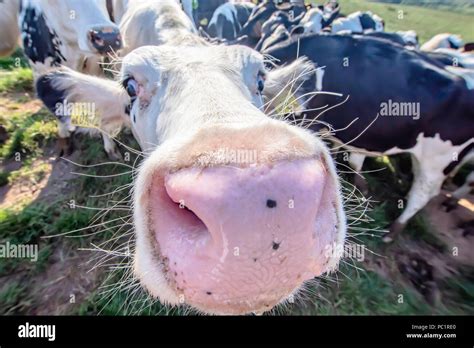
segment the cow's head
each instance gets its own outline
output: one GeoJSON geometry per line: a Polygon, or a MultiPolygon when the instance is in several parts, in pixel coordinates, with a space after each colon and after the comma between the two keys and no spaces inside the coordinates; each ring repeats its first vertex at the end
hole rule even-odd
{"type": "Polygon", "coordinates": [[[38,90],[41,98],[51,104],[53,95],[73,101],[92,101],[103,115],[128,111],[133,132],[147,156],[139,169],[134,186],[134,220],[136,232],[136,247],[134,257],[134,271],[141,283],[152,295],[169,304],[186,303],[206,313],[239,314],[269,310],[296,292],[306,281],[335,269],[341,256],[328,252],[328,247],[344,243],[346,226],[339,185],[334,165],[325,145],[313,134],[264,114],[263,100],[300,83],[314,67],[307,61],[301,59],[284,68],[266,71],[262,55],[244,46],[175,47],[167,46],[147,46],[135,50],[123,59],[120,83],[83,75],[69,70],[54,72],[39,79],[38,90]]]}
{"type": "Polygon", "coordinates": [[[365,12],[360,13],[359,18],[361,25],[363,30],[373,30],[377,32],[381,32],[384,31],[385,27],[385,23],[383,19],[379,16],[369,11],[365,12]]]}
{"type": "Polygon", "coordinates": [[[262,29],[262,33],[261,37],[259,41],[255,47],[256,50],[261,51],[265,50],[270,43],[274,44],[275,40],[274,37],[281,37],[281,32],[283,31],[288,32],[299,23],[299,20],[292,19],[288,13],[281,11],[277,11],[263,24],[262,29]]]}
{"type": "Polygon", "coordinates": [[[269,20],[274,13],[279,12],[286,12],[291,18],[291,20],[298,20],[303,16],[306,11],[306,7],[297,3],[288,3],[276,4],[276,1],[270,0],[264,0],[262,3],[255,7],[252,13],[240,32],[240,36],[246,36],[247,40],[246,44],[253,47],[259,40],[263,34],[262,30],[263,24],[269,20]]]}
{"type": "MultiPolygon", "coordinates": [[[[20,19],[20,25],[23,32],[24,40],[28,40],[27,36],[37,32],[43,32],[41,37],[37,40],[45,39],[45,35],[51,34],[52,45],[58,45],[59,41],[65,44],[69,44],[78,47],[85,55],[96,54],[105,55],[114,50],[121,48],[122,42],[118,27],[110,20],[104,0],[22,0],[20,19]]],[[[33,42],[29,44],[40,44],[33,42]]]]}

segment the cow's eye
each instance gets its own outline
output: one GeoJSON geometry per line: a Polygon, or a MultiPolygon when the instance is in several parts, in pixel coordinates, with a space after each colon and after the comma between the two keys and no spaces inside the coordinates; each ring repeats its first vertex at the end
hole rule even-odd
{"type": "Polygon", "coordinates": [[[257,81],[257,88],[259,93],[263,93],[263,92],[265,85],[265,81],[264,76],[259,74],[257,81]]]}
{"type": "Polygon", "coordinates": [[[123,86],[125,89],[128,95],[132,98],[136,98],[138,93],[138,84],[132,77],[128,78],[123,82],[123,86]]]}

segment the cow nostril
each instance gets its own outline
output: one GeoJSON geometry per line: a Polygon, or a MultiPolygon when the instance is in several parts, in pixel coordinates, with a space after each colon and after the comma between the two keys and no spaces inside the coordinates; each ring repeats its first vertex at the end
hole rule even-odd
{"type": "Polygon", "coordinates": [[[120,49],[122,46],[122,39],[120,33],[116,30],[108,28],[103,29],[93,29],[89,30],[89,39],[93,47],[97,51],[102,54],[107,53],[113,50],[120,49]]]}

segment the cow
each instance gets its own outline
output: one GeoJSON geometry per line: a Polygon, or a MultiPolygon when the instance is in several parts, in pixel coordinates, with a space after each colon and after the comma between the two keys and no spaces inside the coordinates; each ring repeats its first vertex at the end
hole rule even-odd
{"type": "Polygon", "coordinates": [[[341,246],[345,239],[346,224],[339,182],[333,161],[324,143],[308,131],[269,117],[263,112],[263,97],[272,98],[290,83],[297,83],[315,68],[306,59],[299,59],[285,67],[268,71],[261,54],[247,47],[205,44],[191,31],[183,37],[187,22],[177,23],[175,1],[162,0],[157,20],[154,24],[166,40],[161,45],[140,47],[123,57],[118,82],[83,74],[64,68],[41,77],[37,84],[39,97],[48,105],[54,105],[65,98],[76,102],[93,101],[101,112],[113,113],[130,118],[133,133],[138,141],[145,157],[136,174],[133,186],[134,203],[135,247],[133,257],[134,274],[151,295],[166,304],[175,305],[185,303],[203,313],[222,314],[236,314],[259,313],[270,310],[296,292],[307,281],[336,268],[341,255],[330,248],[341,246]]]}
{"type": "Polygon", "coordinates": [[[405,47],[415,49],[419,49],[419,44],[418,37],[415,31],[412,30],[408,31],[386,32],[379,32],[370,30],[363,33],[364,35],[385,40],[387,40],[405,47]]]}
{"type": "Polygon", "coordinates": [[[300,20],[292,18],[287,12],[281,11],[277,11],[263,24],[262,29],[262,34],[260,39],[255,47],[256,50],[261,51],[265,50],[268,47],[277,43],[273,38],[277,38],[281,41],[286,39],[290,37],[290,32],[294,34],[296,33],[295,29],[299,27],[300,20]]]}
{"type": "Polygon", "coordinates": [[[361,170],[365,155],[391,155],[406,153],[411,155],[413,165],[414,179],[404,211],[391,226],[390,233],[383,238],[388,243],[403,229],[411,217],[424,207],[431,198],[438,194],[447,174],[462,163],[473,147],[474,139],[474,90],[470,90],[464,80],[417,51],[404,49],[398,45],[386,41],[358,35],[311,35],[289,40],[263,51],[281,64],[288,64],[294,61],[298,55],[307,57],[318,66],[325,67],[322,90],[334,93],[317,95],[304,105],[308,111],[296,116],[303,125],[317,132],[327,124],[336,142],[355,152],[351,157],[351,164],[357,171],[361,170]],[[328,105],[333,106],[322,111],[328,105]]]}
{"type": "Polygon", "coordinates": [[[88,0],[84,1],[68,0],[63,1],[29,0],[21,0],[19,23],[23,49],[31,64],[35,75],[52,67],[64,65],[79,71],[87,71],[87,59],[105,56],[114,50],[121,48],[121,39],[118,27],[111,21],[105,7],[105,2],[88,0]]]}
{"type": "MultiPolygon", "coordinates": [[[[369,11],[365,12],[358,11],[353,13],[346,17],[341,17],[334,20],[331,25],[331,32],[336,33],[344,31],[348,31],[352,33],[362,33],[366,30],[372,30],[378,32],[382,32],[385,28],[385,24],[382,18],[375,14],[369,11]]],[[[312,33],[316,33],[320,31],[316,31],[321,25],[321,19],[319,16],[311,17],[315,22],[311,28],[312,29],[307,32],[312,33]]]]}
{"type": "Polygon", "coordinates": [[[212,37],[231,41],[237,39],[243,26],[247,21],[255,5],[250,2],[234,3],[228,2],[218,7],[213,14],[211,19],[207,28],[207,33],[212,37]]]}
{"type": "Polygon", "coordinates": [[[18,25],[17,26],[19,7],[19,0],[0,0],[0,56],[8,56],[14,51],[18,44],[20,35],[18,25]]]}
{"type": "MultiPolygon", "coordinates": [[[[310,10],[301,18],[292,19],[289,15],[284,12],[280,11],[275,12],[270,19],[265,22],[262,27],[262,35],[259,41],[255,47],[255,50],[264,51],[269,47],[286,40],[297,35],[307,34],[312,32],[311,13],[315,12],[322,14],[321,10],[319,8],[310,10]]],[[[387,40],[405,47],[414,49],[418,49],[418,37],[415,31],[399,31],[395,33],[381,32],[371,30],[367,30],[362,33],[376,39],[387,40]]],[[[327,28],[337,15],[335,11],[327,20],[326,24],[320,25],[316,32],[321,32],[321,28],[327,28]]],[[[342,35],[352,35],[353,33],[348,30],[338,33],[342,35]]],[[[441,55],[437,54],[438,58],[441,55]]]]}
{"type": "Polygon", "coordinates": [[[228,2],[228,0],[180,0],[182,7],[187,15],[193,22],[197,28],[202,27],[205,31],[209,24],[214,13],[218,7],[228,2]]]}
{"type": "MultiPolygon", "coordinates": [[[[119,26],[123,39],[123,47],[118,53],[122,57],[139,47],[150,45],[160,45],[169,40],[167,36],[169,32],[161,32],[160,29],[162,27],[160,14],[164,11],[161,1],[136,0],[126,7],[126,12],[122,14],[119,26]]],[[[196,34],[197,30],[192,22],[182,10],[176,10],[176,6],[170,7],[165,2],[165,10],[167,7],[170,12],[173,11],[173,15],[164,17],[171,22],[166,25],[175,25],[177,29],[172,32],[174,36],[177,33],[183,33],[182,35],[193,39],[193,45],[196,35],[188,36],[189,32],[196,34]]],[[[182,42],[183,38],[178,38],[182,42]]]]}
{"type": "Polygon", "coordinates": [[[240,36],[247,38],[241,42],[250,47],[255,47],[261,38],[262,34],[262,26],[275,12],[280,11],[288,13],[293,20],[302,16],[306,13],[306,7],[299,2],[291,3],[286,2],[281,4],[277,4],[271,0],[265,0],[255,7],[250,17],[240,32],[240,36]]]}
{"type": "Polygon", "coordinates": [[[324,28],[329,28],[333,22],[339,15],[339,6],[332,12],[323,11],[319,8],[313,8],[307,11],[301,19],[300,24],[304,29],[304,33],[317,33],[321,32],[324,28]]]}
{"type": "Polygon", "coordinates": [[[450,48],[439,48],[434,51],[434,52],[440,54],[442,54],[451,58],[451,64],[448,65],[459,66],[469,69],[474,69],[474,54],[473,54],[469,52],[461,52],[461,51],[450,48]]]}
{"type": "MultiPolygon", "coordinates": [[[[35,81],[40,74],[60,66],[66,66],[72,69],[93,74],[102,74],[102,69],[99,64],[103,57],[120,48],[122,44],[119,28],[110,20],[104,1],[86,0],[81,1],[73,0],[21,0],[18,22],[21,34],[22,47],[33,71],[35,81]]],[[[71,115],[67,108],[61,107],[54,111],[58,121],[58,129],[62,153],[72,151],[70,137],[76,128],[71,121],[71,115]]],[[[115,144],[108,134],[109,124],[101,124],[101,128],[105,130],[103,137],[105,149],[110,158],[116,159],[120,157],[115,144]]]]}
{"type": "Polygon", "coordinates": [[[421,46],[420,50],[425,51],[434,51],[439,48],[450,48],[458,50],[458,49],[462,48],[464,44],[462,39],[459,35],[455,35],[448,33],[444,33],[442,34],[438,34],[431,39],[426,42],[421,46]]]}

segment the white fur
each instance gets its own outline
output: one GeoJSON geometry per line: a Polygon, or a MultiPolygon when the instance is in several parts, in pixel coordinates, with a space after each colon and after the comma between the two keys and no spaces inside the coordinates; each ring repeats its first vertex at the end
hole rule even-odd
{"type": "Polygon", "coordinates": [[[451,56],[453,60],[453,66],[456,66],[456,62],[457,63],[467,69],[474,69],[474,54],[470,52],[461,52],[457,50],[450,48],[439,48],[434,51],[437,52],[442,53],[451,56]]]}
{"type": "Polygon", "coordinates": [[[414,30],[411,30],[407,31],[397,31],[396,34],[400,35],[404,41],[406,45],[412,45],[414,48],[419,49],[419,43],[417,34],[414,30]]]}
{"type": "Polygon", "coordinates": [[[136,0],[128,6],[127,10],[123,16],[120,25],[120,30],[122,34],[124,42],[124,47],[120,53],[123,57],[136,48],[148,45],[160,45],[170,40],[174,40],[177,43],[182,43],[188,38],[192,38],[193,44],[201,39],[188,33],[196,33],[195,27],[190,19],[184,13],[177,2],[173,0],[152,1],[140,0],[136,0]],[[162,23],[165,19],[174,21],[180,25],[180,29],[173,28],[170,30],[162,23]],[[165,16],[161,15],[164,8],[169,8],[173,9],[173,13],[165,16]]]}
{"type": "Polygon", "coordinates": [[[0,3],[0,56],[7,56],[11,54],[19,42],[19,35],[20,37],[19,29],[17,24],[17,20],[19,9],[19,0],[7,0],[0,3]]]}
{"type": "Polygon", "coordinates": [[[474,70],[470,69],[466,69],[458,67],[448,66],[446,66],[446,69],[452,73],[463,78],[465,80],[467,88],[471,90],[474,90],[474,70]]]}

